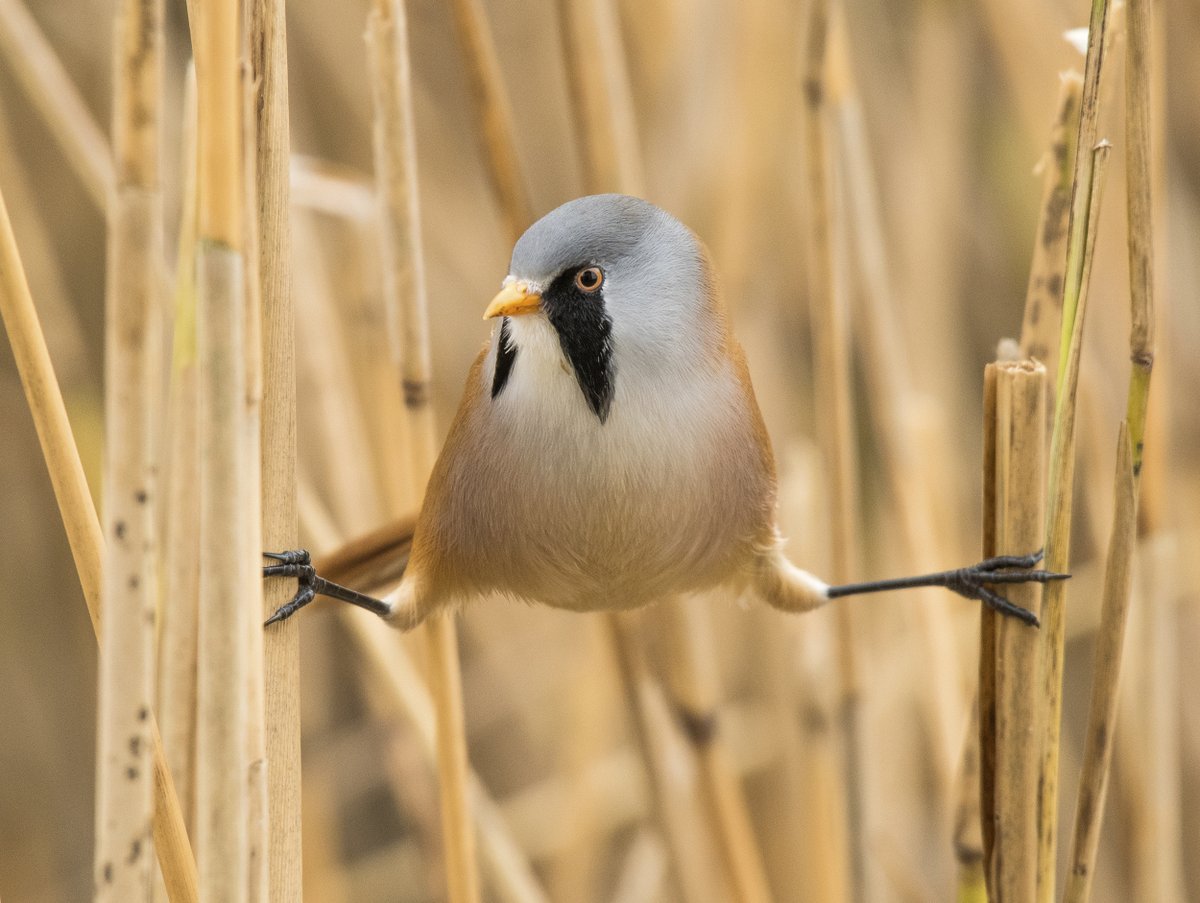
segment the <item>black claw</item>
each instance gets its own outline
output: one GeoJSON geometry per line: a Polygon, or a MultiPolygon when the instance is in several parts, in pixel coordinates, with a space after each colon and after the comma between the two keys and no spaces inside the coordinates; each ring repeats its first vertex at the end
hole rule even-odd
{"type": "Polygon", "coordinates": [[[303,565],[307,565],[311,564],[311,557],[308,551],[303,549],[280,552],[262,552],[263,556],[286,564],[303,565]]]}
{"type": "Polygon", "coordinates": [[[307,585],[302,585],[293,598],[287,603],[278,609],[264,622],[264,627],[285,620],[291,616],[297,611],[314,600],[316,596],[314,589],[307,585]]]}

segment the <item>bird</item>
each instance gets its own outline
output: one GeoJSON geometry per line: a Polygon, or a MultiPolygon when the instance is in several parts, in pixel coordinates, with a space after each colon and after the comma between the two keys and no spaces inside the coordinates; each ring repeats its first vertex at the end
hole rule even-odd
{"type": "Polygon", "coordinates": [[[1050,581],[1068,576],[1035,569],[1042,554],[994,557],[964,568],[920,576],[834,586],[791,563],[777,521],[777,479],[773,453],[741,347],[734,336],[709,254],[700,238],[675,217],[644,199],[605,193],[571,200],[537,220],[515,243],[508,272],[484,314],[494,329],[469,370],[463,396],[431,474],[416,522],[367,540],[334,567],[347,574],[371,559],[392,557],[399,583],[379,599],[319,575],[306,549],[267,553],[263,575],[298,579],[297,593],[267,620],[268,626],[291,616],[322,594],[371,610],[405,632],[432,615],[480,598],[500,596],[580,612],[634,609],[657,601],[719,589],[754,597],[786,613],[806,612],[843,596],[920,586],[942,586],[1036,627],[1036,615],[999,595],[996,584],[1050,581]]]}

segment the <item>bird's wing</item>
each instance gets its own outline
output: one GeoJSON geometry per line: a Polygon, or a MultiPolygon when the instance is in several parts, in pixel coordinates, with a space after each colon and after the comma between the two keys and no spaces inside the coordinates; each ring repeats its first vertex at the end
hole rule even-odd
{"type": "Polygon", "coordinates": [[[370,594],[390,589],[399,583],[408,563],[416,518],[410,515],[388,523],[370,532],[349,541],[316,562],[317,573],[325,579],[370,594]]]}

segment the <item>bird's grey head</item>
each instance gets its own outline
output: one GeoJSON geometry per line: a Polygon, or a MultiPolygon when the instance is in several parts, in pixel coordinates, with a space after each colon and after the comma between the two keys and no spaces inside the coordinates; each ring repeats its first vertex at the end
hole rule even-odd
{"type": "Polygon", "coordinates": [[[602,421],[607,417],[618,379],[649,380],[652,386],[662,375],[693,367],[722,337],[723,326],[716,319],[704,250],[696,237],[674,217],[644,200],[608,193],[581,198],[562,205],[532,225],[515,245],[505,289],[488,313],[508,316],[502,328],[502,345],[493,382],[493,395],[500,393],[525,342],[548,325],[556,332],[561,352],[572,367],[586,401],[602,421]],[[512,299],[522,295],[541,296],[536,309],[521,302],[501,305],[501,297],[512,299]]]}

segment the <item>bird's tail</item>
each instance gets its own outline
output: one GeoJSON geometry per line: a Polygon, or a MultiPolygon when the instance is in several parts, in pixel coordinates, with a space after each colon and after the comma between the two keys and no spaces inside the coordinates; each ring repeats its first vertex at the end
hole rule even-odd
{"type": "Polygon", "coordinates": [[[408,516],[391,522],[349,541],[315,562],[317,573],[327,580],[370,594],[380,594],[395,587],[401,580],[409,559],[416,517],[408,516]]]}

